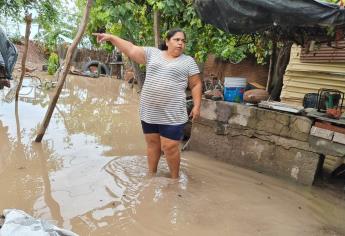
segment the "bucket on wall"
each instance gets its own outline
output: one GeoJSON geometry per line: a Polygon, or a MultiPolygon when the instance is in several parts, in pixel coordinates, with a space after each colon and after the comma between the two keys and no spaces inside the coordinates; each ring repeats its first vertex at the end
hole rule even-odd
{"type": "Polygon", "coordinates": [[[225,77],[224,82],[224,99],[225,101],[234,102],[239,102],[239,103],[243,102],[243,96],[245,89],[247,85],[247,81],[246,78],[234,77],[225,77]]]}

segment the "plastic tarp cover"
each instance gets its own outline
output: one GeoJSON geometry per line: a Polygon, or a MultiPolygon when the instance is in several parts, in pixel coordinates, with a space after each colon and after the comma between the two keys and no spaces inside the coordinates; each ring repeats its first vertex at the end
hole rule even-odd
{"type": "Polygon", "coordinates": [[[78,235],[68,230],[62,229],[46,221],[40,219],[36,219],[21,210],[13,209],[4,209],[3,213],[5,217],[5,221],[0,230],[0,235],[3,236],[78,236],[78,235]]]}
{"type": "Polygon", "coordinates": [[[290,27],[314,27],[337,26],[345,24],[345,10],[336,5],[312,0],[195,0],[194,4],[196,9],[202,20],[206,23],[211,24],[220,29],[226,32],[234,34],[241,34],[258,32],[266,30],[273,26],[290,27]]]}
{"type": "Polygon", "coordinates": [[[12,73],[17,60],[18,54],[18,52],[16,48],[12,42],[10,42],[2,28],[0,26],[0,66],[5,67],[6,74],[6,78],[10,80],[12,79],[12,73]]]}

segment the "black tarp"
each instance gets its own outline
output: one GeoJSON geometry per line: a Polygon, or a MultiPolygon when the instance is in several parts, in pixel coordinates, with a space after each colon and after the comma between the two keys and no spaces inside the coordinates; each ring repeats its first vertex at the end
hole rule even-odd
{"type": "Polygon", "coordinates": [[[202,20],[219,28],[226,32],[234,34],[241,34],[258,32],[266,30],[276,26],[283,27],[312,27],[339,26],[345,24],[345,10],[340,8],[338,5],[325,3],[312,0],[195,0],[194,4],[202,20]]]}
{"type": "Polygon", "coordinates": [[[12,80],[12,73],[17,60],[18,54],[18,52],[16,48],[12,42],[8,39],[3,29],[0,26],[0,67],[4,67],[5,69],[6,75],[5,75],[8,80],[12,80]]]}

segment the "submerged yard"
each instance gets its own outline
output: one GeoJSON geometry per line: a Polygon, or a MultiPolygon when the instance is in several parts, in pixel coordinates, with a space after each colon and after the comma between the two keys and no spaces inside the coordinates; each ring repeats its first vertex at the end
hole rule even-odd
{"type": "Polygon", "coordinates": [[[46,134],[41,144],[33,142],[36,133],[46,111],[52,91],[39,88],[37,80],[26,78],[21,93],[21,97],[18,106],[6,96],[9,89],[0,90],[0,210],[11,208],[21,209],[37,218],[41,218],[81,235],[249,235],[345,235],[345,201],[321,189],[300,186],[251,171],[219,162],[197,153],[187,151],[182,153],[182,166],[180,179],[176,182],[166,177],[170,174],[163,157],[156,177],[147,176],[145,145],[138,114],[138,95],[136,90],[123,81],[107,78],[94,79],[74,76],[69,76],[65,87],[62,92],[46,134]]]}

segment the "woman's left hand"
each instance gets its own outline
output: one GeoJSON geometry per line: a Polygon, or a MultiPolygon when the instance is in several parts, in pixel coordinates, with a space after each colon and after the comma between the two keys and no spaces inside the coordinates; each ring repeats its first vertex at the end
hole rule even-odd
{"type": "Polygon", "coordinates": [[[196,107],[193,107],[193,108],[189,116],[190,117],[192,118],[192,122],[193,122],[198,118],[200,117],[200,108],[196,107]]]}

